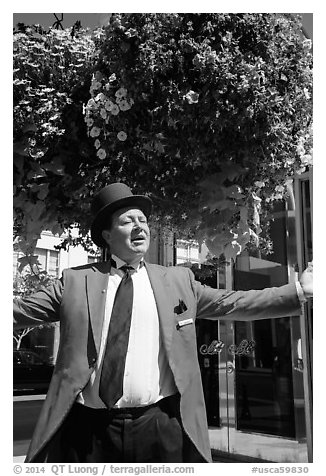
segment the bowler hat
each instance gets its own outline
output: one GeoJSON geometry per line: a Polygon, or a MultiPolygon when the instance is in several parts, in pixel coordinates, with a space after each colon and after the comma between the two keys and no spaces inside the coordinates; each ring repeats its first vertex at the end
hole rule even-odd
{"type": "Polygon", "coordinates": [[[102,247],[107,246],[102,236],[102,232],[106,225],[109,217],[117,210],[128,206],[133,206],[142,210],[146,216],[150,215],[152,207],[152,202],[149,197],[141,195],[134,195],[129,187],[122,183],[112,183],[103,188],[94,196],[91,208],[92,214],[94,217],[91,227],[91,238],[96,245],[102,247]]]}

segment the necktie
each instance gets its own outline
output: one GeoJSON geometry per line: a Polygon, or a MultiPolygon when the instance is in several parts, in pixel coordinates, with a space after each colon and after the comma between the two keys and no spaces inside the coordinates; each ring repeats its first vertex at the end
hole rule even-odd
{"type": "Polygon", "coordinates": [[[126,273],[123,277],[117,290],[111,315],[107,340],[103,361],[103,365],[100,379],[99,396],[110,410],[123,394],[123,383],[126,355],[128,345],[133,301],[133,286],[131,274],[132,267],[124,266],[120,269],[126,273]]]}

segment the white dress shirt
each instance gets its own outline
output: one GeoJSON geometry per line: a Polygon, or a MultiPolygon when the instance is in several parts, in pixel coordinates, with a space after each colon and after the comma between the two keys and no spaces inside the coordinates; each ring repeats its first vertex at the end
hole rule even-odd
{"type": "MultiPolygon", "coordinates": [[[[159,318],[153,292],[145,266],[138,266],[132,273],[133,287],[134,289],[132,315],[123,385],[123,395],[115,406],[121,408],[149,405],[177,392],[172,372],[170,368],[160,334],[159,318]]],[[[101,337],[99,356],[96,366],[87,385],[77,397],[77,402],[93,408],[106,408],[99,396],[99,385],[104,352],[115,295],[124,273],[119,269],[127,263],[113,255],[112,257],[115,261],[118,269],[111,267],[108,283],[108,288],[104,320],[101,337]]]]}

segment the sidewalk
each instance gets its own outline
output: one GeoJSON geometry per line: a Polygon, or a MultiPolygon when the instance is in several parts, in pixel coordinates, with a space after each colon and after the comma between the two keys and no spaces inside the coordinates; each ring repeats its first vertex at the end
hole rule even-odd
{"type": "Polygon", "coordinates": [[[25,454],[24,456],[14,456],[13,459],[13,463],[17,463],[24,462],[25,458],[25,454]]]}
{"type": "Polygon", "coordinates": [[[45,397],[44,393],[39,395],[29,395],[13,396],[13,460],[15,462],[23,462],[25,458],[36,423],[40,411],[45,397]]]}

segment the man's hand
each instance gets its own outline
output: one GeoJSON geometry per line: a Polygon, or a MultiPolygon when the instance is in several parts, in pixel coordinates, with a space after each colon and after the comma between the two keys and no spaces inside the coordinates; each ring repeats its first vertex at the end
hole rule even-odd
{"type": "Polygon", "coordinates": [[[308,266],[302,274],[299,281],[306,298],[309,298],[313,296],[313,263],[309,261],[308,266]]]}

